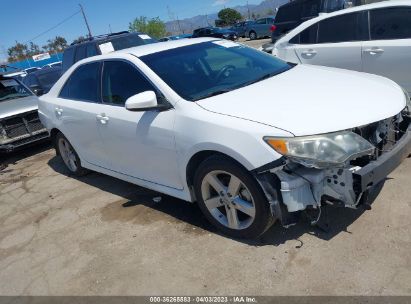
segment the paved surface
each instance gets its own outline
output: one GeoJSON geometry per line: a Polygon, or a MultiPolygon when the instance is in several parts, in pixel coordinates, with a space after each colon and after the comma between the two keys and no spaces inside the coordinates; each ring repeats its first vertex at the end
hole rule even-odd
{"type": "Polygon", "coordinates": [[[332,231],[325,233],[311,227],[306,220],[287,230],[275,225],[260,241],[250,242],[235,240],[219,235],[204,219],[196,206],[165,196],[157,204],[151,199],[158,194],[95,172],[78,179],[68,176],[63,164],[47,145],[13,155],[2,161],[8,166],[0,172],[0,295],[176,295],[197,294],[304,295],[330,295],[411,295],[411,179],[411,159],[407,159],[387,180],[371,211],[340,209],[329,209],[332,231]]]}

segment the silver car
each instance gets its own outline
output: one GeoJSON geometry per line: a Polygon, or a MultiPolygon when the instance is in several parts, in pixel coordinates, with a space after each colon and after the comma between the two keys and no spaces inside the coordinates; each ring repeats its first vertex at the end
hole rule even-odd
{"type": "Polygon", "coordinates": [[[0,152],[10,152],[18,148],[23,147],[36,142],[49,139],[49,135],[47,131],[41,123],[38,116],[38,98],[30,90],[17,80],[13,78],[4,77],[0,75],[0,152]]]}

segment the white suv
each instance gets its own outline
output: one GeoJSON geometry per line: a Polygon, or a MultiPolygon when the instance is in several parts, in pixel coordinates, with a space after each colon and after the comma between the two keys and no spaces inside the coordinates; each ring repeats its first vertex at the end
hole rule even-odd
{"type": "Polygon", "coordinates": [[[289,62],[329,66],[365,72],[385,76],[395,81],[409,92],[411,91],[411,1],[385,1],[378,3],[351,8],[328,14],[324,14],[308,21],[299,26],[277,41],[273,50],[273,55],[289,62]]]}
{"type": "Polygon", "coordinates": [[[367,202],[367,193],[383,180],[410,152],[411,136],[406,93],[396,83],[381,77],[329,68],[289,64],[264,53],[234,42],[205,38],[165,42],[132,48],[82,60],[71,67],[48,93],[40,98],[39,107],[40,116],[55,142],[57,151],[72,174],[82,175],[88,169],[100,172],[191,202],[196,201],[210,222],[232,237],[258,237],[277,219],[285,226],[293,224],[294,214],[311,207],[320,212],[323,202],[340,203],[350,208],[367,202]]]}

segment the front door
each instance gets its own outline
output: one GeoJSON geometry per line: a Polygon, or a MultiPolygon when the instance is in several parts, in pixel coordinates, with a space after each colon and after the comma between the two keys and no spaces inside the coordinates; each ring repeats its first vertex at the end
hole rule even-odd
{"type": "Polygon", "coordinates": [[[112,61],[105,61],[103,66],[102,87],[102,96],[104,105],[100,115],[105,118],[105,122],[100,125],[100,131],[102,135],[105,149],[111,161],[111,170],[137,178],[174,188],[182,189],[182,184],[178,172],[174,133],[173,129],[175,117],[175,113],[173,109],[161,112],[154,111],[136,112],[129,111],[125,107],[125,103],[128,98],[136,94],[147,91],[155,91],[161,100],[161,94],[141,73],[134,65],[123,60],[116,60],[112,61]]]}
{"type": "Polygon", "coordinates": [[[391,79],[396,82],[411,94],[411,7],[396,7],[394,8],[383,8],[370,11],[370,30],[371,40],[364,42],[362,51],[363,55],[363,71],[365,72],[384,76],[391,79]]]}

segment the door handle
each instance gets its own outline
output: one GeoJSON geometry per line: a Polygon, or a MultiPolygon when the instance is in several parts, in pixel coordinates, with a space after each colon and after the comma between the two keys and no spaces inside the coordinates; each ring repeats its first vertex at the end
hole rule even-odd
{"type": "Polygon", "coordinates": [[[365,49],[364,52],[371,54],[369,55],[374,55],[382,53],[384,53],[384,49],[380,48],[368,48],[370,49],[365,49]]]}
{"type": "Polygon", "coordinates": [[[312,49],[308,49],[310,50],[303,51],[302,54],[303,55],[310,57],[312,57],[316,55],[317,53],[318,52],[312,49]]]}
{"type": "Polygon", "coordinates": [[[109,120],[109,117],[105,116],[107,115],[103,113],[102,114],[96,115],[97,120],[99,120],[101,124],[107,124],[109,120]]]}
{"type": "Polygon", "coordinates": [[[59,117],[62,116],[63,112],[63,109],[56,107],[55,110],[56,117],[57,116],[59,117]]]}

